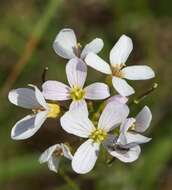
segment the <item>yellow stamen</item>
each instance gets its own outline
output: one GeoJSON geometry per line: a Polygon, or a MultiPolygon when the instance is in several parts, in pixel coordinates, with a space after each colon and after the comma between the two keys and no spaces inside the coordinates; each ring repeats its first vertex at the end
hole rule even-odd
{"type": "Polygon", "coordinates": [[[74,101],[81,100],[84,98],[85,94],[85,92],[82,88],[78,87],[74,87],[72,88],[70,93],[71,97],[74,101]]]}
{"type": "Polygon", "coordinates": [[[99,128],[98,128],[92,132],[90,136],[91,140],[92,138],[94,142],[101,143],[104,139],[105,141],[106,136],[107,138],[107,133],[103,130],[99,128]]]}
{"type": "Polygon", "coordinates": [[[50,110],[48,114],[49,119],[50,118],[54,118],[58,117],[58,116],[60,112],[60,106],[57,104],[52,103],[48,103],[48,106],[50,110]]]}

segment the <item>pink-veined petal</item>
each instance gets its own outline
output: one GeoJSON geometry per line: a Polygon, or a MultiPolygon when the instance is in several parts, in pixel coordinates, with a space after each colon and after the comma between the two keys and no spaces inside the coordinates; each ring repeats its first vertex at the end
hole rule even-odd
{"type": "Polygon", "coordinates": [[[61,101],[71,99],[70,94],[70,88],[66,85],[62,83],[57,81],[52,81],[50,80],[43,83],[42,88],[43,91],[42,92],[45,98],[51,100],[57,100],[61,101]]]}
{"type": "Polygon", "coordinates": [[[40,112],[36,115],[29,115],[20,120],[16,123],[12,129],[11,134],[11,138],[15,140],[21,140],[26,139],[34,135],[39,129],[42,125],[45,120],[46,120],[48,113],[47,111],[43,111],[41,112],[40,112]]]}
{"type": "Polygon", "coordinates": [[[120,129],[121,134],[122,133],[126,133],[131,126],[133,125],[136,120],[133,118],[128,118],[121,124],[120,129]]]}
{"type": "Polygon", "coordinates": [[[127,142],[128,144],[131,143],[141,144],[149,142],[151,139],[151,138],[146,137],[138,133],[131,132],[127,132],[126,135],[127,142]]]}
{"type": "Polygon", "coordinates": [[[135,130],[135,131],[140,132],[144,132],[150,125],[152,118],[152,114],[150,110],[146,105],[138,114],[136,117],[135,130]]]}
{"type": "Polygon", "coordinates": [[[125,64],[125,63],[133,48],[133,46],[131,38],[127,37],[126,35],[122,35],[114,46],[110,52],[110,62],[112,66],[115,66],[117,64],[125,64]]]}
{"type": "Polygon", "coordinates": [[[113,78],[112,76],[112,82],[113,86],[117,92],[123,96],[129,96],[133,94],[134,93],[135,93],[134,89],[123,79],[119,78],[114,76],[113,78]]]}
{"type": "Polygon", "coordinates": [[[73,159],[72,160],[72,167],[75,172],[80,174],[84,174],[90,172],[93,168],[96,162],[98,156],[100,145],[98,143],[94,143],[93,140],[89,139],[83,143],[77,150],[74,155],[73,159]]]}
{"type": "Polygon", "coordinates": [[[110,66],[110,65],[97,55],[94,53],[90,53],[86,56],[85,60],[86,64],[98,71],[99,71],[105,74],[111,74],[112,72],[110,66]]]}
{"type": "Polygon", "coordinates": [[[98,128],[101,128],[107,132],[111,130],[119,124],[123,122],[125,120],[129,113],[129,109],[127,105],[123,104],[121,104],[112,102],[108,104],[107,104],[102,113],[99,120],[98,124],[98,128]]]}
{"type": "Polygon", "coordinates": [[[154,72],[149,66],[141,65],[137,65],[135,66],[128,66],[122,69],[122,72],[124,76],[124,78],[131,80],[145,80],[150,79],[154,77],[155,77],[155,73],[154,72]]]}
{"type": "Polygon", "coordinates": [[[128,98],[124,96],[119,95],[115,95],[111,97],[107,100],[107,103],[113,102],[116,103],[126,104],[128,100],[128,98]]]}
{"type": "Polygon", "coordinates": [[[95,128],[92,123],[89,119],[87,114],[84,111],[83,114],[80,110],[79,112],[76,110],[72,110],[67,112],[62,116],[60,120],[62,128],[67,132],[71,134],[73,134],[80,137],[87,138],[88,138],[92,131],[96,129],[95,128]]]}
{"type": "Polygon", "coordinates": [[[75,58],[70,60],[69,61],[66,66],[66,72],[68,81],[71,87],[78,87],[82,88],[84,85],[87,75],[87,67],[85,63],[80,59],[79,58],[75,58]]]}
{"type": "Polygon", "coordinates": [[[103,143],[104,146],[111,156],[115,157],[123,162],[132,162],[136,160],[138,158],[141,151],[140,147],[136,144],[126,145],[128,146],[122,146],[119,144],[117,144],[118,138],[118,137],[111,134],[109,134],[107,138],[103,143]]]}
{"type": "Polygon", "coordinates": [[[89,115],[86,101],[84,100],[79,100],[77,101],[73,101],[71,102],[69,110],[72,111],[73,110],[77,110],[75,111],[80,112],[88,116],[89,115]]]}
{"type": "Polygon", "coordinates": [[[110,96],[109,88],[106,84],[98,82],[94,83],[88,86],[84,89],[85,91],[85,97],[86,99],[95,100],[101,100],[106,98],[110,96]]]}
{"type": "Polygon", "coordinates": [[[41,107],[40,103],[38,102],[36,97],[35,95],[35,91],[33,89],[25,88],[17,88],[19,89],[12,90],[9,92],[8,97],[9,101],[15,105],[25,108],[30,109],[36,109],[41,107]]]}
{"type": "Polygon", "coordinates": [[[77,45],[77,41],[74,31],[72,29],[68,29],[69,28],[65,29],[62,29],[57,35],[53,43],[53,47],[55,52],[60,56],[64,58],[69,59],[76,57],[75,52],[74,54],[74,49],[77,45]]]}
{"type": "Polygon", "coordinates": [[[34,85],[30,85],[32,84],[28,85],[32,87],[35,89],[35,94],[36,98],[39,103],[43,108],[48,109],[48,106],[41,91],[34,85]]]}
{"type": "Polygon", "coordinates": [[[139,145],[135,145],[137,146],[134,146],[130,148],[127,150],[119,150],[121,149],[114,150],[108,149],[109,154],[123,162],[128,163],[133,162],[138,159],[139,156],[141,152],[140,146],[139,145]]]}
{"type": "Polygon", "coordinates": [[[83,50],[81,54],[81,58],[84,59],[85,58],[87,54],[92,52],[97,54],[98,53],[102,50],[104,44],[102,39],[99,38],[95,38],[95,39],[90,42],[91,43],[86,44],[86,45],[83,50]]]}
{"type": "Polygon", "coordinates": [[[134,124],[135,120],[134,118],[129,118],[127,119],[121,124],[120,129],[120,134],[118,139],[118,143],[119,142],[124,145],[128,143],[127,140],[126,135],[129,128],[134,124]]]}

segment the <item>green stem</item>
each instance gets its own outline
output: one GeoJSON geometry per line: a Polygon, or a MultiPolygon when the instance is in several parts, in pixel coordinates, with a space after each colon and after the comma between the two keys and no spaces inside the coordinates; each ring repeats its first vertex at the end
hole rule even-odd
{"type": "Polygon", "coordinates": [[[156,83],[154,83],[152,87],[145,92],[143,93],[135,99],[134,100],[133,102],[130,103],[138,104],[143,100],[151,93],[158,87],[158,84],[156,83]]]}
{"type": "Polygon", "coordinates": [[[104,108],[106,104],[106,101],[102,102],[104,103],[101,103],[97,111],[93,114],[92,119],[93,123],[96,124],[97,124],[97,123],[102,111],[104,108]]]}
{"type": "Polygon", "coordinates": [[[76,183],[62,170],[60,168],[59,173],[61,176],[65,181],[71,189],[72,190],[80,190],[80,189],[76,183]]]}

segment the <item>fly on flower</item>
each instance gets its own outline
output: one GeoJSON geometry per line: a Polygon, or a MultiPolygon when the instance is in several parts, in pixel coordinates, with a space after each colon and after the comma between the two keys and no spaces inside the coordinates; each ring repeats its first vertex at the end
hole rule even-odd
{"type": "MultiPolygon", "coordinates": [[[[62,128],[69,133],[73,134],[80,137],[85,138],[87,139],[76,151],[72,160],[72,167],[75,172],[82,174],[86,173],[90,171],[91,171],[94,166],[98,156],[100,148],[100,146],[109,136],[109,132],[111,131],[124,121],[128,115],[129,111],[128,106],[124,104],[120,104],[118,103],[114,104],[114,102],[106,105],[99,119],[98,124],[97,126],[94,126],[92,122],[89,119],[87,115],[88,114],[83,111],[85,110],[78,112],[76,109],[72,111],[67,112],[62,116],[60,121],[61,121],[62,128]]],[[[109,148],[107,147],[105,146],[105,148],[109,148]]]]}
{"type": "Polygon", "coordinates": [[[137,118],[129,118],[124,121],[120,127],[120,130],[119,135],[114,136],[114,135],[109,136],[109,137],[105,143],[105,144],[108,148],[108,152],[113,156],[117,158],[123,162],[132,162],[138,159],[141,150],[139,145],[145,143],[149,142],[151,139],[139,134],[144,132],[149,126],[152,118],[152,115],[150,110],[146,105],[139,113],[136,117],[137,118]]]}
{"type": "Polygon", "coordinates": [[[57,173],[59,168],[60,158],[64,156],[66,158],[70,160],[72,160],[73,157],[68,146],[62,143],[60,144],[56,144],[52,146],[51,146],[42,153],[39,159],[39,161],[41,164],[47,162],[48,164],[48,168],[52,171],[56,172],[57,173]]]}
{"type": "Polygon", "coordinates": [[[69,85],[69,86],[66,85],[61,82],[55,81],[47,81],[42,85],[43,93],[43,94],[46,99],[53,100],[61,101],[68,100],[72,99],[72,102],[70,106],[70,109],[74,109],[80,107],[81,107],[86,110],[87,110],[87,106],[85,100],[85,99],[94,100],[101,100],[109,97],[110,95],[108,86],[106,84],[99,82],[94,83],[84,88],[85,80],[86,82],[87,72],[87,67],[85,63],[80,59],[76,58],[73,58],[67,63],[66,68],[66,73],[69,85]]]}
{"type": "Polygon", "coordinates": [[[155,75],[153,70],[149,67],[144,65],[128,66],[125,65],[127,59],[131,52],[133,48],[133,44],[131,39],[125,35],[122,35],[110,52],[110,65],[102,59],[97,55],[92,52],[87,55],[85,59],[85,61],[88,65],[97,70],[112,77],[112,82],[113,86],[117,92],[123,96],[129,96],[135,92],[134,89],[123,79],[134,80],[144,80],[153,78],[155,75]]]}
{"type": "Polygon", "coordinates": [[[88,53],[92,52],[96,53],[96,54],[100,52],[103,47],[103,40],[99,38],[96,38],[89,43],[82,49],[82,48],[81,44],[77,42],[76,36],[73,30],[68,28],[64,29],[62,29],[57,35],[54,41],[53,46],[54,49],[57,54],[62,57],[66,59],[71,59],[77,57],[83,59],[85,58],[88,53]]]}
{"type": "Polygon", "coordinates": [[[60,107],[58,104],[52,103],[47,103],[39,89],[35,86],[33,85],[29,85],[35,89],[27,88],[20,88],[13,90],[10,91],[8,97],[9,101],[14,104],[20,107],[33,110],[32,111],[32,113],[28,115],[16,123],[12,129],[11,134],[11,138],[15,140],[19,140],[26,139],[34,135],[39,129],[47,118],[56,118],[59,116],[60,112],[60,107]]]}

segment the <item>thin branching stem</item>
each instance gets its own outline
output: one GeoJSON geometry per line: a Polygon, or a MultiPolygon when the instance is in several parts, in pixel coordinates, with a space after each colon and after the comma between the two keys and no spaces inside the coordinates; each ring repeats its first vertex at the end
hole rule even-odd
{"type": "Polygon", "coordinates": [[[156,83],[154,83],[151,88],[144,92],[139,96],[135,99],[134,98],[134,102],[133,100],[130,104],[134,104],[132,103],[137,104],[138,104],[143,100],[155,90],[158,86],[158,84],[156,83]]]}

